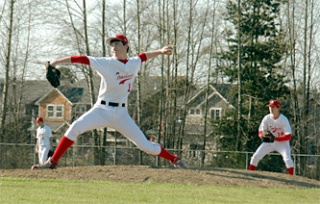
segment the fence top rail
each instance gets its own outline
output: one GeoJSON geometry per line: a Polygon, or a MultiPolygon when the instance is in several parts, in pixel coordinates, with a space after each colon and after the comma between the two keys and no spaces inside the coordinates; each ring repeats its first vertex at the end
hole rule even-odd
{"type": "MultiPolygon", "coordinates": [[[[104,146],[86,145],[73,145],[73,147],[77,147],[84,148],[82,147],[89,148],[97,148],[116,149],[130,149],[139,150],[139,148],[135,147],[130,147],[112,146],[104,146]]],[[[255,152],[243,151],[232,151],[214,150],[192,150],[184,149],[182,150],[193,151],[203,152],[218,153],[229,153],[248,154],[252,154],[255,152]]],[[[0,143],[0,146],[35,146],[35,144],[19,143],[0,143]]],[[[290,154],[294,157],[296,156],[301,157],[320,157],[320,155],[316,154],[299,154],[294,153],[290,154]]],[[[281,154],[274,152],[272,152],[268,154],[271,155],[279,155],[281,154]]],[[[181,149],[170,149],[168,150],[177,151],[181,151],[181,149]]]]}

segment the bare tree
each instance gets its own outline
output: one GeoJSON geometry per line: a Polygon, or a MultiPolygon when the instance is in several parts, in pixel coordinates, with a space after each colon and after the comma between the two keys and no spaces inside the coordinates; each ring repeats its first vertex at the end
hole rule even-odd
{"type": "MultiPolygon", "coordinates": [[[[102,14],[101,19],[102,17],[101,29],[102,31],[101,36],[102,52],[103,56],[106,56],[106,33],[105,29],[106,13],[106,0],[103,0],[102,3],[102,14]]],[[[102,142],[99,144],[102,145],[101,150],[102,151],[102,155],[100,159],[100,165],[105,165],[106,150],[107,142],[107,132],[108,132],[107,128],[104,128],[103,131],[102,142]]]]}
{"type": "MultiPolygon", "coordinates": [[[[209,59],[207,72],[206,91],[205,101],[204,114],[203,129],[204,127],[203,136],[203,150],[205,150],[207,142],[207,126],[209,125],[208,122],[208,109],[210,89],[211,80],[212,72],[212,61],[214,58],[215,32],[215,27],[216,7],[216,2],[213,2],[212,13],[211,34],[210,38],[209,55],[209,59]]],[[[201,166],[204,166],[205,156],[205,151],[202,155],[201,160],[201,166]]],[[[208,1],[208,5],[210,5],[210,1],[208,1]]]]}
{"type": "MultiPolygon", "coordinates": [[[[293,0],[292,5],[290,1],[288,2],[287,7],[288,30],[289,46],[290,55],[289,56],[290,61],[291,75],[293,86],[291,95],[293,103],[293,115],[294,133],[299,139],[301,136],[300,132],[298,130],[298,124],[300,124],[299,109],[298,93],[297,88],[296,69],[295,64],[296,66],[296,42],[295,21],[295,0],[293,0]]],[[[300,147],[296,147],[297,149],[300,147]]]]}
{"type": "Polygon", "coordinates": [[[241,139],[241,128],[242,108],[242,79],[241,56],[242,55],[241,50],[242,50],[241,33],[241,0],[238,0],[238,6],[237,10],[239,19],[238,18],[237,33],[238,44],[237,63],[237,70],[238,78],[237,82],[238,90],[238,99],[237,103],[238,107],[237,116],[237,140],[235,149],[238,150],[240,145],[241,139]]]}
{"type": "Polygon", "coordinates": [[[192,91],[191,86],[195,81],[195,72],[199,62],[202,56],[202,42],[205,38],[205,32],[206,24],[208,23],[207,19],[209,12],[210,7],[206,7],[206,9],[204,12],[205,15],[201,15],[201,21],[197,22],[194,14],[195,8],[200,1],[195,1],[191,0],[189,3],[188,27],[187,36],[187,40],[186,63],[186,70],[185,77],[186,75],[185,84],[184,104],[183,113],[183,121],[180,135],[184,135],[184,131],[186,124],[186,120],[187,112],[189,108],[188,102],[190,93],[192,91]]]}
{"type": "Polygon", "coordinates": [[[11,49],[13,32],[14,6],[15,2],[16,1],[12,0],[10,2],[9,16],[10,16],[9,20],[9,24],[7,28],[8,33],[7,38],[6,50],[5,57],[5,75],[3,89],[2,97],[1,116],[1,122],[0,127],[1,131],[0,142],[2,142],[5,131],[5,127],[7,111],[8,107],[7,108],[8,98],[8,89],[10,81],[9,75],[10,71],[11,53],[11,49]]]}
{"type": "MultiPolygon", "coordinates": [[[[172,115],[173,115],[172,128],[172,136],[176,138],[176,128],[178,121],[177,122],[178,117],[177,116],[177,99],[178,79],[178,66],[179,64],[177,56],[176,58],[177,51],[178,50],[174,49],[173,62],[173,70],[172,79],[173,77],[172,84],[172,89],[173,105],[172,103],[173,108],[172,115]]],[[[178,37],[179,26],[178,25],[178,1],[174,1],[173,4],[173,36],[174,36],[172,40],[175,48],[177,47],[178,37]]],[[[179,134],[176,140],[176,148],[178,149],[182,149],[183,141],[183,136],[179,134]]],[[[181,155],[181,151],[177,154],[181,155]]]]}
{"type": "MultiPolygon", "coordinates": [[[[165,112],[164,103],[165,105],[164,99],[165,101],[164,95],[162,90],[162,88],[160,92],[159,111],[159,116],[158,131],[158,135],[157,139],[161,144],[161,138],[163,138],[164,134],[163,135],[164,129],[163,123],[164,119],[165,112]]],[[[164,38],[163,20],[163,12],[161,5],[162,5],[161,0],[158,0],[158,12],[159,18],[158,16],[159,22],[159,27],[158,25],[159,34],[159,38],[160,44],[163,44],[164,38]]],[[[160,69],[161,73],[161,87],[164,87],[165,83],[164,72],[164,56],[161,56],[161,64],[160,69]]],[[[157,164],[159,167],[160,162],[160,160],[158,157],[157,159],[157,164]]],[[[165,141],[163,141],[163,145],[165,145],[165,141]]]]}

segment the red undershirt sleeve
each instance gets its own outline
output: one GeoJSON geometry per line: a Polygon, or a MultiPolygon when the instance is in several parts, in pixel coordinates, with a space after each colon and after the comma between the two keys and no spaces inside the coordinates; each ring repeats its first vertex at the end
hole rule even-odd
{"type": "Polygon", "coordinates": [[[142,62],[148,61],[147,60],[147,58],[145,53],[141,53],[137,56],[139,56],[142,62]]]}
{"type": "Polygon", "coordinates": [[[81,64],[90,65],[90,61],[88,57],[86,56],[71,56],[71,63],[77,63],[81,64]]]}

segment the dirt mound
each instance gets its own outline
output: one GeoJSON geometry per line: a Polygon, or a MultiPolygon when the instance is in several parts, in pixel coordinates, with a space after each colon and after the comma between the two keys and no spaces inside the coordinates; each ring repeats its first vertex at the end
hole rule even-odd
{"type": "Polygon", "coordinates": [[[92,180],[109,181],[130,182],[141,183],[148,182],[171,183],[193,184],[202,185],[233,186],[273,187],[298,188],[320,188],[320,181],[305,178],[298,176],[291,176],[286,174],[258,171],[250,171],[234,169],[224,169],[220,168],[200,170],[201,169],[189,169],[185,170],[181,169],[161,168],[156,168],[145,166],[87,166],[85,167],[64,167],[53,170],[33,170],[26,169],[0,170],[0,177],[14,177],[37,178],[65,179],[68,180],[92,180]]]}

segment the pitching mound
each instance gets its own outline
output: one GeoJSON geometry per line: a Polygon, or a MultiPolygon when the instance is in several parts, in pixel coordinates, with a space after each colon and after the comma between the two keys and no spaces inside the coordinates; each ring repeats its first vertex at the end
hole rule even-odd
{"type": "Polygon", "coordinates": [[[320,188],[320,181],[310,179],[298,176],[291,176],[286,174],[258,171],[251,171],[232,169],[224,169],[220,168],[203,170],[193,169],[189,169],[185,170],[181,169],[155,168],[144,166],[89,166],[85,167],[64,167],[53,170],[33,170],[26,169],[4,170],[0,170],[0,177],[14,177],[37,178],[63,179],[70,180],[89,180],[110,181],[127,182],[142,183],[146,182],[171,183],[206,185],[227,186],[266,187],[297,188],[320,188]]]}

